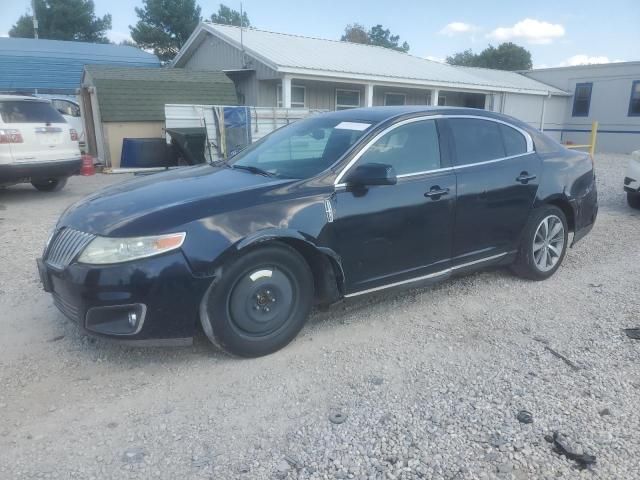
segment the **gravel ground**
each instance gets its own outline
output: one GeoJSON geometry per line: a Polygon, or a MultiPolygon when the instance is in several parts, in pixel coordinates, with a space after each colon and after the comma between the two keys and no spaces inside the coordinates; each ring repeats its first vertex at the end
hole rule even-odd
{"type": "Polygon", "coordinates": [[[640,327],[639,249],[640,213],[627,208],[621,188],[627,156],[599,154],[596,158],[601,206],[595,230],[567,254],[563,267],[547,282],[523,282],[502,269],[454,279],[432,287],[375,295],[343,303],[326,312],[316,312],[295,342],[276,354],[255,360],[230,359],[211,348],[202,336],[191,347],[176,349],[135,349],[85,337],[56,311],[49,296],[39,289],[34,259],[39,255],[47,233],[65,206],[98,187],[124,179],[118,176],[75,177],[63,192],[47,195],[21,185],[0,192],[0,326],[0,478],[121,479],[285,479],[360,479],[583,478],[640,479],[640,409],[640,342],[626,337],[621,328],[640,327]],[[575,462],[554,452],[544,436],[556,430],[568,436],[571,450],[597,456],[596,465],[580,471],[575,462]],[[532,424],[521,424],[515,417],[523,408],[533,414],[532,424]]]}

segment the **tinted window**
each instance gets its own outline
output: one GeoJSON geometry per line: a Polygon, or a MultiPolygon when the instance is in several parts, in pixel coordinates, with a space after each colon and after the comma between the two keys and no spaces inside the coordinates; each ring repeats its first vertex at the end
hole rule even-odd
{"type": "Polygon", "coordinates": [[[520,132],[506,125],[499,124],[499,128],[502,134],[506,153],[507,156],[517,155],[526,153],[527,149],[526,139],[520,132]]]}
{"type": "Polygon", "coordinates": [[[0,102],[0,116],[5,123],[67,123],[64,119],[52,106],[49,102],[23,100],[25,101],[4,101],[0,102]]]}
{"type": "Polygon", "coordinates": [[[589,116],[590,103],[592,88],[592,83],[577,83],[576,86],[574,97],[573,111],[572,116],[589,116]]]}
{"type": "Polygon", "coordinates": [[[81,115],[79,106],[71,102],[64,100],[58,99],[54,99],[51,103],[56,110],[61,114],[70,116],[75,117],[80,117],[81,115]]]}
{"type": "Polygon", "coordinates": [[[628,116],[640,116],[640,81],[633,81],[632,86],[628,116]]]}
{"type": "Polygon", "coordinates": [[[358,164],[375,163],[387,164],[393,166],[397,175],[416,173],[440,168],[440,153],[437,128],[434,120],[427,120],[407,124],[396,128],[387,133],[374,143],[361,157],[358,164]]]}
{"type": "Polygon", "coordinates": [[[451,118],[449,123],[454,141],[456,151],[457,165],[464,165],[502,158],[506,156],[498,123],[491,121],[475,119],[457,118],[451,118]]]}

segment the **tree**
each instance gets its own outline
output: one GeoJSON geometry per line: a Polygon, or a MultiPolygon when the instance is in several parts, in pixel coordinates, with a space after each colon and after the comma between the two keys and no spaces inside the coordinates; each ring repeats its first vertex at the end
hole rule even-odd
{"type": "Polygon", "coordinates": [[[346,25],[344,34],[341,37],[341,41],[345,41],[364,44],[379,46],[405,52],[409,50],[409,45],[406,41],[399,45],[399,35],[392,35],[389,29],[385,29],[381,24],[377,24],[367,31],[363,25],[356,23],[346,25]]]}
{"type": "Polygon", "coordinates": [[[382,25],[378,24],[371,28],[369,32],[369,39],[371,44],[404,52],[408,51],[410,47],[406,41],[401,45],[399,45],[399,35],[391,35],[390,29],[384,29],[382,25]]]}
{"type": "Polygon", "coordinates": [[[476,67],[480,67],[511,71],[518,70],[526,70],[532,67],[531,53],[526,49],[511,42],[500,44],[497,48],[490,45],[479,54],[475,54],[470,50],[457,53],[452,56],[447,57],[446,61],[450,64],[476,67]]]}
{"type": "Polygon", "coordinates": [[[345,33],[341,36],[341,41],[345,41],[354,43],[369,44],[369,37],[368,33],[363,25],[356,23],[352,24],[348,24],[345,28],[345,33]]]}
{"type": "Polygon", "coordinates": [[[215,13],[211,15],[211,21],[215,23],[229,25],[249,27],[250,25],[250,21],[245,10],[241,16],[239,11],[232,9],[224,4],[220,4],[217,14],[215,13]]]}
{"type": "Polygon", "coordinates": [[[198,24],[200,20],[201,8],[195,4],[195,0],[143,0],[143,8],[135,8],[136,13],[140,19],[134,27],[130,26],[131,37],[141,49],[151,49],[163,61],[169,61],[177,54],[198,24]]]}
{"type": "MultiPolygon", "coordinates": [[[[112,19],[110,13],[100,18],[95,15],[95,6],[93,0],[34,0],[36,17],[38,21],[38,34],[39,38],[47,39],[90,42],[99,43],[110,43],[105,32],[111,29],[112,19]]],[[[33,16],[27,13],[20,17],[9,32],[10,37],[34,38],[33,16]]]]}

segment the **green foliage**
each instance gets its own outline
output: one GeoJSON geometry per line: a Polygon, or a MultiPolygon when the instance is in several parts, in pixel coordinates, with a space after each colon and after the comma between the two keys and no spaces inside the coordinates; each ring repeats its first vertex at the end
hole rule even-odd
{"type": "Polygon", "coordinates": [[[200,20],[201,8],[195,4],[195,0],[143,0],[143,8],[134,8],[139,19],[135,26],[130,26],[131,36],[137,45],[144,49],[151,49],[163,61],[169,61],[177,54],[198,24],[200,20]]]}
{"type": "Polygon", "coordinates": [[[512,71],[519,70],[526,70],[532,68],[532,62],[531,53],[526,49],[511,42],[501,44],[496,48],[491,45],[479,54],[474,54],[470,49],[465,51],[456,53],[452,56],[447,57],[446,61],[450,64],[455,65],[490,68],[495,69],[512,71]]]}
{"type": "Polygon", "coordinates": [[[408,52],[410,47],[406,41],[399,45],[400,35],[392,35],[389,29],[385,29],[381,24],[374,25],[368,32],[362,24],[355,23],[347,25],[344,33],[341,38],[341,41],[346,41],[379,46],[403,52],[408,52]]]}
{"type": "Polygon", "coordinates": [[[220,4],[219,7],[218,12],[211,15],[211,21],[215,23],[229,25],[249,27],[251,25],[246,10],[241,16],[239,11],[232,9],[224,4],[220,4]]]}
{"type": "MultiPolygon", "coordinates": [[[[38,23],[38,32],[39,38],[47,39],[101,43],[110,43],[105,33],[111,29],[112,17],[108,14],[100,18],[95,16],[95,6],[93,0],[35,0],[35,10],[38,23]]],[[[10,37],[34,38],[33,15],[23,14],[9,32],[10,37]]]]}

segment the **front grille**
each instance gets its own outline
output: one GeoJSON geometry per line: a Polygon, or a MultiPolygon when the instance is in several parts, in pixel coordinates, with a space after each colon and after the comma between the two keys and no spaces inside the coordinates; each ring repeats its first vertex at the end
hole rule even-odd
{"type": "Polygon", "coordinates": [[[80,322],[80,312],[79,308],[63,298],[63,297],[56,293],[52,293],[54,304],[64,315],[70,319],[75,322],[80,322]]]}
{"type": "Polygon", "coordinates": [[[75,258],[95,237],[94,235],[82,232],[69,228],[61,228],[54,236],[44,256],[46,263],[51,266],[58,269],[62,269],[69,265],[75,258]]]}

